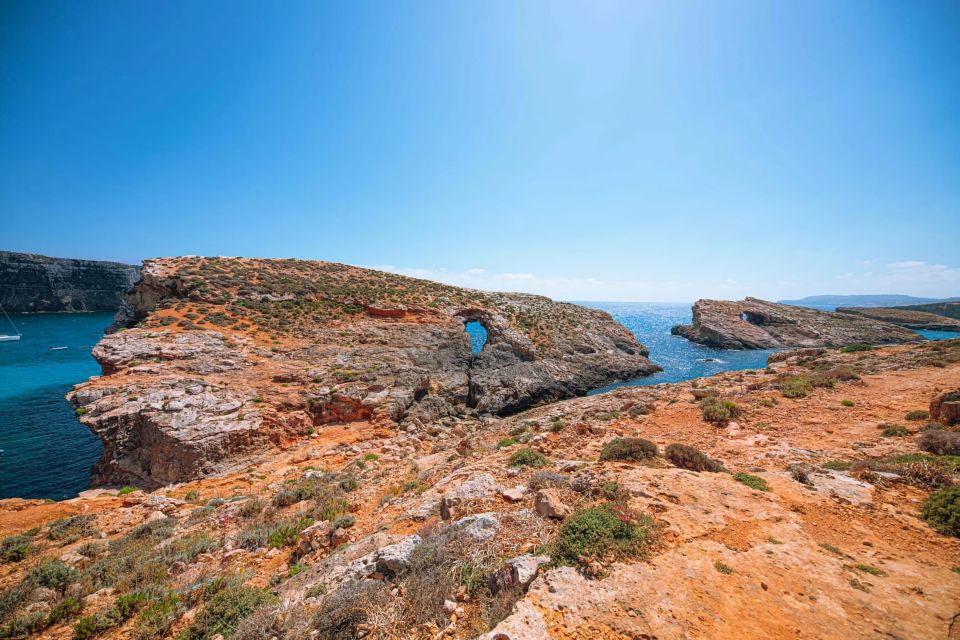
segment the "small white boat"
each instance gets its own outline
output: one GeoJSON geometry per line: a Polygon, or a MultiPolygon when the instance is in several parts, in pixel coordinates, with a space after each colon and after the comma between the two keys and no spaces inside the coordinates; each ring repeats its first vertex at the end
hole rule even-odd
{"type": "Polygon", "coordinates": [[[7,342],[20,341],[21,335],[7,313],[0,304],[0,309],[13,329],[17,333],[8,335],[0,334],[0,342],[7,342]]]}
{"type": "Polygon", "coordinates": [[[49,346],[48,351],[56,351],[65,350],[69,347],[65,346],[58,346],[56,347],[50,347],[49,346]]]}

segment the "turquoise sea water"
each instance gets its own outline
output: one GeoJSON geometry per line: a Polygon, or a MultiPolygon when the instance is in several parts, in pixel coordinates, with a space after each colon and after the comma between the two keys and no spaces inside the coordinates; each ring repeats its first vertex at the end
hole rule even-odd
{"type": "MultiPolygon", "coordinates": [[[[112,313],[91,314],[48,314],[11,316],[24,337],[18,342],[0,343],[0,450],[0,498],[19,497],[61,499],[72,497],[88,487],[91,467],[103,451],[98,438],[77,420],[71,407],[63,397],[73,385],[101,372],[91,353],[92,347],[112,320],[112,313]],[[51,351],[49,347],[63,347],[68,349],[51,351]]],[[[0,331],[9,332],[9,326],[4,326],[0,331]]]]}
{"type": "MultiPolygon", "coordinates": [[[[0,498],[17,497],[62,499],[71,497],[88,487],[91,467],[102,453],[102,444],[88,429],[79,423],[64,396],[74,384],[101,372],[89,352],[112,320],[111,314],[45,314],[13,317],[24,336],[19,343],[0,343],[0,447],[4,452],[0,459],[0,498]],[[49,347],[67,346],[64,350],[50,351],[49,347]]],[[[715,374],[722,371],[764,367],[769,351],[725,351],[695,345],[668,333],[674,324],[691,321],[690,304],[634,303],[591,303],[582,304],[607,311],[634,333],[649,350],[651,359],[663,367],[663,372],[624,384],[645,385],[678,381],[715,374]]],[[[481,350],[487,334],[477,323],[467,325],[475,352],[481,350]]],[[[957,336],[946,332],[922,332],[931,339],[942,339],[957,336]]],[[[622,385],[612,385],[595,393],[622,385]]]]}

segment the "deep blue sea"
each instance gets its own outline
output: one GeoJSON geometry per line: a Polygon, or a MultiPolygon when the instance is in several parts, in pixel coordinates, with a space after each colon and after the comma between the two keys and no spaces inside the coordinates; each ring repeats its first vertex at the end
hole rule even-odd
{"type": "MultiPolygon", "coordinates": [[[[91,353],[92,348],[112,320],[112,313],[92,313],[88,314],[48,314],[11,316],[23,336],[19,342],[0,343],[0,450],[0,498],[16,497],[62,499],[72,497],[88,487],[91,467],[103,452],[98,438],[77,420],[71,407],[63,397],[73,385],[101,372],[91,353]],[[68,349],[49,351],[50,347],[63,347],[68,349]]],[[[10,333],[10,326],[0,326],[0,333],[10,333]]]]}
{"type": "MultiPolygon", "coordinates": [[[[60,314],[18,315],[13,317],[24,337],[17,343],[0,343],[0,474],[0,498],[16,497],[62,499],[72,497],[88,487],[91,467],[103,452],[101,442],[76,419],[64,396],[74,384],[100,373],[99,366],[89,353],[113,318],[110,314],[98,314],[60,314]],[[68,349],[51,351],[49,347],[64,347],[68,349]]],[[[651,359],[664,368],[663,372],[625,384],[643,385],[671,382],[711,375],[722,371],[764,367],[769,351],[730,351],[707,348],[670,335],[671,326],[691,321],[690,303],[608,303],[590,302],[581,304],[607,311],[634,333],[649,350],[651,359]]],[[[487,334],[479,324],[471,323],[467,327],[475,351],[481,350],[487,334]]],[[[932,340],[957,336],[947,332],[921,332],[932,340]]],[[[613,385],[597,392],[624,385],[613,385]]]]}

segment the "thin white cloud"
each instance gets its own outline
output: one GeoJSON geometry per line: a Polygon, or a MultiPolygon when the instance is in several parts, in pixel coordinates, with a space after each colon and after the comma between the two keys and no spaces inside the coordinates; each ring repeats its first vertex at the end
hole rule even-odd
{"type": "Polygon", "coordinates": [[[520,280],[531,280],[535,278],[535,275],[532,273],[514,273],[509,272],[505,273],[499,273],[496,277],[503,280],[511,280],[515,281],[520,280]]]}
{"type": "MultiPolygon", "coordinates": [[[[902,261],[890,263],[886,266],[893,269],[914,269],[923,267],[928,266],[926,262],[920,261],[916,261],[908,260],[906,261],[902,261]]],[[[942,264],[937,266],[943,266],[942,264]]]]}

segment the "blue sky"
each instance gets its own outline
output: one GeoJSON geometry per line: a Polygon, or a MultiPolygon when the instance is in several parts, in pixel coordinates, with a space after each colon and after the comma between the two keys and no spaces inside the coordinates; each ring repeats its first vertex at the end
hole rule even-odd
{"type": "Polygon", "coordinates": [[[564,299],[685,301],[701,297],[790,297],[827,293],[960,294],[960,3],[809,0],[802,2],[243,2],[4,1],[0,15],[0,248],[64,256],[125,260],[179,254],[299,257],[374,266],[480,288],[535,291],[564,299]]]}

